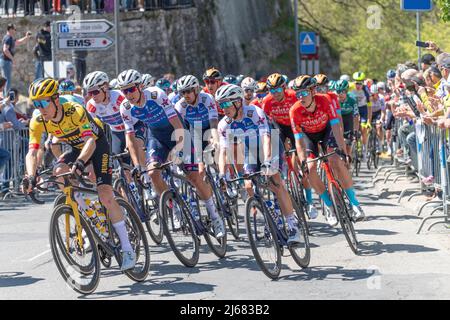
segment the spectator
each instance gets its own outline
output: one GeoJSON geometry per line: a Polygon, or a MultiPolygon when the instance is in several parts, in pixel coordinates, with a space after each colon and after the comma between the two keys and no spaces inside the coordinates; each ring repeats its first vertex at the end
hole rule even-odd
{"type": "Polygon", "coordinates": [[[45,78],[44,71],[44,61],[52,61],[51,37],[51,25],[50,21],[46,21],[43,25],[42,29],[38,33],[36,37],[36,45],[34,50],[36,59],[35,66],[35,79],[41,78],[45,78]]]}
{"type": "Polygon", "coordinates": [[[12,76],[12,71],[14,64],[15,46],[22,44],[29,40],[31,36],[31,32],[28,31],[25,37],[17,40],[14,38],[16,31],[14,24],[7,24],[7,33],[4,37],[2,43],[2,50],[0,56],[0,67],[2,75],[7,81],[4,91],[5,96],[11,86],[12,76]]]}
{"type": "Polygon", "coordinates": [[[426,53],[428,54],[423,55],[421,59],[421,70],[424,71],[431,67],[431,65],[435,62],[435,58],[432,54],[426,53]]]}
{"type": "MultiPolygon", "coordinates": [[[[5,169],[8,163],[11,156],[9,151],[2,147],[7,142],[3,140],[2,131],[12,128],[12,123],[3,121],[0,119],[0,194],[4,194],[7,190],[9,186],[6,181],[5,173],[5,169]]],[[[9,98],[5,98],[2,93],[4,88],[6,85],[6,79],[0,76],[0,117],[3,115],[3,110],[5,106],[9,104],[9,98]]]]}
{"type": "Polygon", "coordinates": [[[75,65],[76,71],[76,80],[79,85],[81,85],[86,74],[86,60],[87,54],[88,54],[86,50],[74,50],[72,56],[73,64],[75,65]]]}
{"type": "Polygon", "coordinates": [[[436,92],[437,97],[442,99],[449,95],[448,85],[450,69],[450,57],[447,53],[443,53],[438,57],[437,61],[439,70],[442,74],[442,78],[437,93],[436,92]]]}
{"type": "Polygon", "coordinates": [[[18,120],[15,108],[19,98],[18,94],[18,90],[14,88],[13,87],[10,91],[10,95],[8,101],[10,102],[5,104],[1,111],[0,116],[0,123],[8,122],[12,124],[12,128],[15,130],[25,129],[28,125],[28,121],[21,120],[23,121],[18,120]]]}
{"type": "Polygon", "coordinates": [[[34,16],[35,14],[35,0],[23,0],[24,4],[24,16],[34,16]]]}
{"type": "Polygon", "coordinates": [[[40,0],[40,4],[41,14],[46,15],[50,14],[51,4],[50,0],[40,0]]]}

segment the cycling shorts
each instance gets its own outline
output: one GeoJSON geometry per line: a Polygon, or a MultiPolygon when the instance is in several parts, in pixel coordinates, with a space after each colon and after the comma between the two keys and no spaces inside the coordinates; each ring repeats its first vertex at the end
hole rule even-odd
{"type": "MultiPolygon", "coordinates": [[[[105,136],[101,136],[96,142],[96,147],[94,153],[86,164],[87,165],[92,164],[96,178],[97,186],[104,185],[112,185],[112,158],[110,154],[110,146],[105,136]]],[[[82,150],[75,148],[71,148],[73,149],[65,153],[58,159],[58,163],[66,163],[64,164],[74,163],[78,158],[82,150]]]]}
{"type": "Polygon", "coordinates": [[[274,129],[279,129],[279,134],[280,138],[284,146],[286,139],[289,139],[291,144],[291,149],[294,149],[295,147],[295,139],[293,131],[291,126],[287,126],[274,122],[273,121],[274,127],[274,129]]]}
{"type": "Polygon", "coordinates": [[[381,119],[381,109],[380,111],[374,112],[372,114],[372,123],[374,123],[379,120],[381,119]]]}
{"type": "Polygon", "coordinates": [[[395,118],[392,112],[388,111],[387,114],[386,118],[386,122],[384,126],[385,130],[391,130],[393,127],[395,123],[395,118]]]}
{"type": "Polygon", "coordinates": [[[352,141],[351,140],[353,139],[354,123],[354,116],[353,114],[349,114],[347,115],[343,115],[342,117],[343,121],[344,133],[344,139],[352,141]]]}
{"type": "Polygon", "coordinates": [[[368,119],[368,109],[367,104],[366,106],[358,107],[359,111],[360,119],[360,123],[366,123],[368,119]]]}
{"type": "Polygon", "coordinates": [[[307,157],[311,158],[315,158],[319,156],[319,150],[318,146],[320,141],[320,143],[324,152],[326,152],[327,147],[333,148],[337,148],[337,144],[333,135],[332,130],[330,124],[327,124],[326,128],[322,132],[314,133],[308,133],[304,132],[304,137],[303,137],[306,148],[307,157]]]}

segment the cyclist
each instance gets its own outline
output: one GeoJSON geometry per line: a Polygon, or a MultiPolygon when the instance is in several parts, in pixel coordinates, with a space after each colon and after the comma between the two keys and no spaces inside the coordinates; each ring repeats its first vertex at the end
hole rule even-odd
{"type": "Polygon", "coordinates": [[[101,202],[106,208],[115,230],[119,237],[122,249],[122,261],[121,271],[133,268],[136,262],[136,256],[130,243],[122,211],[115,199],[112,187],[112,163],[109,151],[109,144],[105,136],[100,122],[96,122],[82,106],[73,102],[63,102],[59,98],[57,81],[51,78],[35,80],[29,87],[29,96],[35,108],[39,110],[40,114],[32,119],[30,125],[30,145],[26,160],[27,174],[23,180],[30,185],[26,192],[31,192],[31,186],[36,184],[37,154],[42,135],[46,132],[58,138],[72,146],[72,150],[65,153],[60,157],[54,171],[56,175],[62,174],[70,171],[80,173],[84,171],[88,163],[92,163],[96,179],[98,195],[101,202]],[[71,168],[66,164],[73,163],[71,168]]]}
{"type": "MultiPolygon", "coordinates": [[[[274,182],[271,189],[275,193],[280,205],[281,211],[286,218],[289,228],[289,235],[288,244],[292,244],[300,242],[299,232],[297,226],[297,221],[293,211],[293,206],[289,195],[278,171],[282,168],[282,159],[280,146],[272,141],[271,136],[271,131],[265,113],[259,108],[252,105],[244,106],[243,102],[244,98],[244,94],[243,89],[235,85],[227,85],[222,87],[217,91],[215,96],[216,100],[224,110],[226,117],[220,121],[219,125],[220,143],[221,148],[219,160],[219,169],[222,181],[226,180],[225,176],[227,160],[233,145],[233,138],[237,138],[244,143],[244,152],[245,156],[244,165],[244,169],[246,173],[251,173],[267,169],[273,173],[272,177],[274,182]],[[262,148],[264,155],[262,160],[258,155],[262,148]],[[278,152],[272,150],[274,146],[279,148],[278,152]]],[[[249,196],[253,195],[253,192],[250,181],[245,181],[245,187],[249,196]]]]}
{"type": "Polygon", "coordinates": [[[378,84],[371,84],[370,91],[371,95],[370,99],[372,107],[372,115],[370,120],[371,126],[375,125],[378,139],[376,141],[376,152],[379,153],[384,140],[383,129],[382,131],[381,120],[385,118],[385,102],[383,97],[379,93],[378,84]]]}
{"type": "Polygon", "coordinates": [[[58,92],[61,98],[65,99],[67,101],[74,102],[79,104],[84,105],[84,99],[82,96],[75,93],[76,89],[75,84],[70,80],[65,80],[59,83],[59,85],[58,92]]]}
{"type": "Polygon", "coordinates": [[[177,87],[178,80],[175,80],[172,84],[172,91],[173,91],[168,97],[172,104],[175,105],[182,97],[179,93],[177,87]]]}
{"type": "Polygon", "coordinates": [[[117,79],[115,78],[113,79],[109,82],[109,86],[111,90],[116,90],[117,88],[117,79]]]}
{"type": "Polygon", "coordinates": [[[236,76],[231,74],[224,76],[224,82],[229,83],[227,84],[231,84],[238,85],[238,80],[236,76]]]}
{"type": "MultiPolygon", "coordinates": [[[[320,94],[327,94],[331,99],[333,103],[333,106],[340,120],[340,124],[342,124],[341,108],[340,105],[338,95],[333,91],[335,83],[334,81],[329,81],[328,77],[326,75],[322,74],[318,74],[314,76],[314,80],[315,79],[317,84],[315,88],[316,92],[320,94]]],[[[340,129],[343,129],[342,125],[340,129]]]]}
{"type": "Polygon", "coordinates": [[[370,105],[370,92],[367,86],[364,85],[364,81],[366,77],[363,72],[357,72],[352,76],[355,81],[355,89],[349,93],[357,100],[359,110],[362,141],[363,155],[363,162],[365,162],[367,157],[368,129],[371,125],[369,120],[372,118],[372,111],[370,105]]]}
{"type": "MultiPolygon", "coordinates": [[[[160,170],[153,170],[158,164],[166,162],[171,152],[174,152],[173,156],[175,162],[180,162],[187,156],[180,150],[180,146],[187,145],[188,156],[191,150],[191,140],[185,141],[185,128],[182,121],[170,102],[166,94],[161,90],[157,88],[152,88],[143,90],[141,82],[141,75],[135,70],[131,69],[123,72],[119,75],[118,80],[120,89],[126,98],[121,105],[121,113],[125,123],[127,143],[133,162],[137,166],[142,165],[142,159],[139,153],[143,150],[136,145],[135,129],[133,123],[133,119],[137,119],[143,122],[147,127],[148,138],[147,151],[147,166],[148,170],[152,170],[150,176],[157,195],[161,195],[168,187],[166,183],[163,179],[160,170]]],[[[210,194],[211,189],[206,186],[200,176],[195,170],[195,166],[187,166],[186,168],[189,172],[188,177],[197,189],[200,197],[204,202],[210,213],[212,209],[211,204],[215,207],[210,194]]],[[[213,221],[213,225],[216,237],[223,237],[225,233],[223,225],[213,221]]]]}
{"type": "MultiPolygon", "coordinates": [[[[214,68],[209,68],[203,75],[203,80],[206,86],[203,89],[204,92],[210,94],[214,97],[217,90],[222,86],[228,84],[222,81],[223,77],[221,73],[218,69],[214,68]]],[[[217,103],[216,104],[219,116],[219,120],[223,118],[224,117],[224,113],[221,109],[217,103]]]]}
{"type": "Polygon", "coordinates": [[[243,80],[240,86],[244,91],[244,105],[250,105],[253,101],[255,97],[255,92],[257,89],[257,83],[253,78],[249,77],[248,77],[244,79],[243,80]]]}
{"type": "Polygon", "coordinates": [[[154,77],[152,75],[148,74],[143,74],[142,77],[142,82],[144,89],[146,89],[155,85],[154,77]]]}
{"type": "Polygon", "coordinates": [[[267,82],[258,82],[257,85],[257,87],[255,91],[256,97],[250,104],[253,105],[257,106],[262,109],[263,107],[262,108],[263,99],[267,96],[268,92],[267,82]]]}
{"type": "MultiPolygon", "coordinates": [[[[319,156],[318,149],[318,145],[320,141],[325,153],[327,147],[332,148],[339,147],[338,152],[341,156],[345,155],[348,158],[343,137],[340,135],[339,124],[339,119],[328,95],[315,93],[316,80],[308,76],[301,76],[296,79],[294,88],[299,100],[290,111],[290,115],[293,129],[295,134],[297,152],[301,161],[303,171],[307,174],[311,184],[325,204],[326,212],[326,219],[331,226],[336,226],[338,222],[332,204],[329,194],[324,184],[317,173],[317,166],[316,162],[306,165],[306,159],[319,156]],[[335,138],[331,137],[333,132],[335,138]]],[[[330,158],[330,163],[340,178],[343,187],[350,200],[355,216],[356,221],[363,219],[364,214],[354,192],[352,179],[342,160],[336,155],[330,158]]]]}
{"type": "Polygon", "coordinates": [[[164,92],[167,96],[172,92],[171,85],[170,81],[164,78],[160,78],[156,83],[156,87],[164,91],[164,92]]]}
{"type": "Polygon", "coordinates": [[[336,82],[334,89],[339,98],[339,102],[341,106],[341,113],[343,122],[343,126],[344,138],[348,141],[347,146],[347,154],[351,154],[351,146],[354,136],[355,127],[357,129],[359,125],[358,118],[358,105],[355,99],[348,95],[349,83],[347,80],[340,80],[336,82]]]}

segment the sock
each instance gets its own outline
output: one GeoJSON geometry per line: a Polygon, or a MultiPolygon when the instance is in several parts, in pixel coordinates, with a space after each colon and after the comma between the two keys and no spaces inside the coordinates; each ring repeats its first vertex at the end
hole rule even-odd
{"type": "Polygon", "coordinates": [[[324,202],[327,207],[331,207],[332,206],[332,202],[327,191],[324,192],[324,193],[320,195],[320,197],[324,202]]]}
{"type": "Polygon", "coordinates": [[[114,224],[113,225],[114,228],[119,237],[121,245],[122,251],[133,251],[131,244],[128,237],[128,233],[126,229],[125,222],[126,221],[121,221],[114,224]]]}
{"type": "Polygon", "coordinates": [[[219,216],[217,212],[217,210],[212,197],[211,198],[205,201],[204,202],[208,212],[213,220],[214,220],[220,217],[219,216]]]}
{"type": "Polygon", "coordinates": [[[360,204],[356,197],[355,193],[354,188],[348,188],[350,189],[345,189],[345,191],[347,195],[349,198],[351,204],[357,206],[361,205],[360,204]]]}
{"type": "Polygon", "coordinates": [[[312,193],[312,189],[305,188],[304,191],[305,189],[306,200],[308,204],[312,205],[313,203],[312,193]]]}
{"type": "Polygon", "coordinates": [[[296,216],[292,213],[286,216],[285,215],[287,223],[290,230],[297,230],[297,221],[296,216]]]}

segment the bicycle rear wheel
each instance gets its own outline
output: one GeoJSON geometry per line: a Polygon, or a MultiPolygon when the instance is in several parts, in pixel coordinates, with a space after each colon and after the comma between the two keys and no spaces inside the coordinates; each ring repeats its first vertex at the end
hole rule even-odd
{"type": "Polygon", "coordinates": [[[228,207],[229,209],[229,213],[226,217],[228,227],[235,240],[240,240],[239,218],[238,211],[238,199],[236,198],[232,200],[230,199],[226,200],[224,205],[228,207]]]}
{"type": "Polygon", "coordinates": [[[332,200],[335,211],[338,216],[339,221],[346,239],[352,251],[356,254],[358,254],[358,242],[355,231],[353,222],[346,204],[342,194],[340,190],[333,183],[330,186],[332,200]]]}
{"type": "MultiPolygon", "coordinates": [[[[132,247],[136,255],[136,264],[134,268],[124,272],[132,281],[140,282],[145,280],[149,272],[150,266],[150,254],[149,247],[144,228],[143,229],[142,223],[139,217],[132,207],[121,197],[116,197],[116,200],[121,208],[124,217],[129,239],[132,247]]],[[[121,257],[119,256],[119,263],[121,266],[121,257]]],[[[117,235],[113,238],[118,239],[117,235]]]]}
{"type": "Polygon", "coordinates": [[[187,208],[184,207],[184,203],[178,200],[179,199],[172,190],[167,190],[161,195],[159,207],[161,211],[164,233],[174,253],[182,264],[188,267],[193,267],[197,264],[199,257],[199,239],[195,232],[192,220],[188,214],[187,208]]]}
{"type": "Polygon", "coordinates": [[[297,226],[301,241],[294,246],[289,246],[288,248],[291,253],[291,255],[294,260],[300,267],[305,268],[309,266],[310,260],[310,246],[308,232],[308,228],[306,223],[306,219],[303,211],[299,207],[295,201],[293,201],[294,212],[297,217],[297,226]]]}
{"type": "Polygon", "coordinates": [[[254,256],[259,266],[265,275],[271,279],[277,279],[281,271],[281,251],[278,239],[277,231],[274,223],[271,217],[266,214],[266,209],[262,207],[261,203],[253,197],[250,197],[246,202],[246,228],[251,248],[254,256]]]}
{"type": "Polygon", "coordinates": [[[80,216],[80,220],[83,244],[81,245],[78,240],[74,214],[71,207],[66,205],[60,205],[54,209],[51,219],[49,235],[52,255],[58,269],[65,282],[74,290],[82,294],[89,294],[95,291],[98,285],[100,278],[100,264],[97,246],[93,235],[87,223],[80,216]]]}

